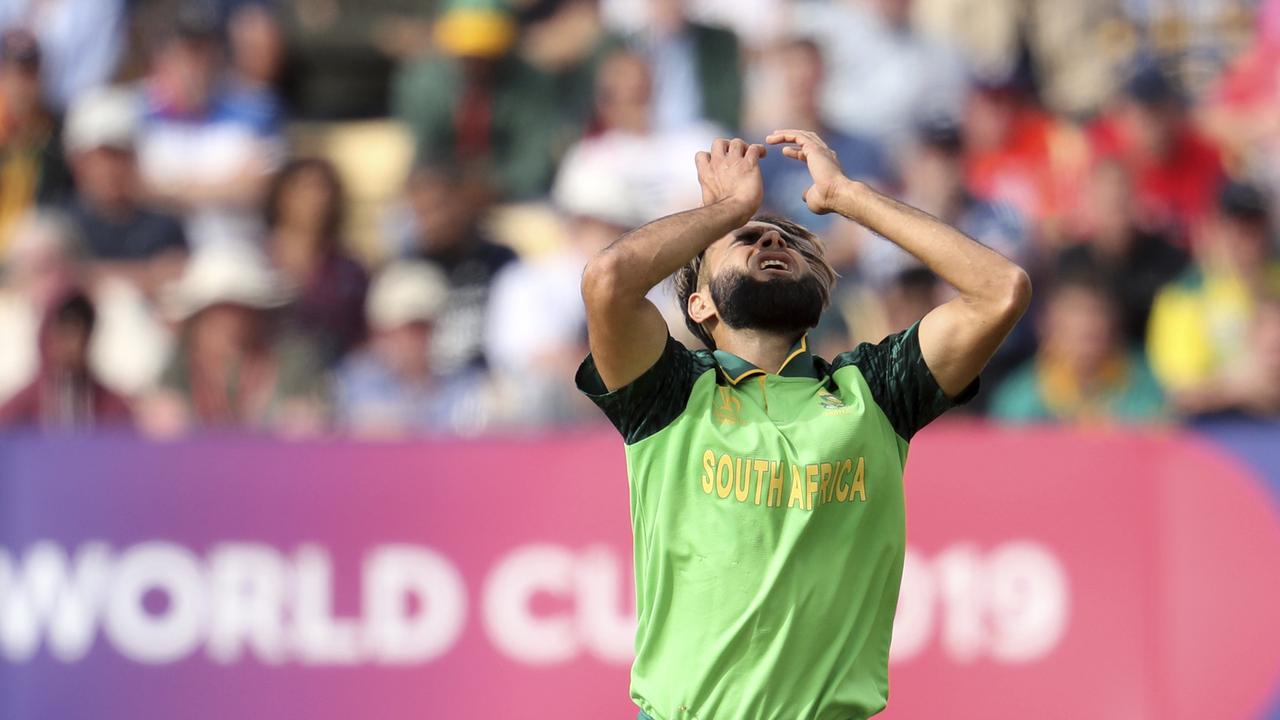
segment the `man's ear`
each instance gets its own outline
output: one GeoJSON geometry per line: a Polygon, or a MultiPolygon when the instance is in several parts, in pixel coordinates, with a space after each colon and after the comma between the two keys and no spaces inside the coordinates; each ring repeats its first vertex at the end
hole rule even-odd
{"type": "Polygon", "coordinates": [[[689,316],[695,323],[702,324],[707,320],[717,316],[718,312],[712,299],[709,289],[700,289],[689,296],[688,303],[688,312],[689,316]]]}

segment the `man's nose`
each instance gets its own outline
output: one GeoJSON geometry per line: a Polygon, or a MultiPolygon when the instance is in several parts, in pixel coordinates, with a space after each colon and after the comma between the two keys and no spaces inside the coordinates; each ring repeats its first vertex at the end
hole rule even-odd
{"type": "Polygon", "coordinates": [[[786,249],[788,246],[786,241],[782,234],[775,230],[771,230],[764,233],[760,238],[759,243],[762,249],[786,249]]]}

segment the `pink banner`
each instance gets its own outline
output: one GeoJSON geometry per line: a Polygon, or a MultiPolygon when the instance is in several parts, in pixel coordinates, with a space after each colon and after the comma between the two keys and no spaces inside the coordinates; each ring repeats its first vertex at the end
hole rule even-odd
{"type": "MultiPolygon", "coordinates": [[[[434,718],[635,717],[626,691],[634,615],[625,471],[620,440],[606,432],[541,439],[405,445],[306,445],[213,441],[161,446],[102,441],[11,443],[0,449],[0,718],[430,717],[434,718]]],[[[1209,444],[1178,434],[1143,436],[1006,431],[954,426],[927,430],[913,444],[907,480],[909,554],[895,632],[888,718],[1086,718],[1120,720],[1257,717],[1275,686],[1280,665],[1280,524],[1273,503],[1251,472],[1209,444]]]]}

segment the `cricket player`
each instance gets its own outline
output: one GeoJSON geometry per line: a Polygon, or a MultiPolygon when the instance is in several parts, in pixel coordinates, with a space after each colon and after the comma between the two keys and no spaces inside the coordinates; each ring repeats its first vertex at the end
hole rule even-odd
{"type": "Polygon", "coordinates": [[[1024,270],[953,228],[844,175],[836,155],[812,131],[778,130],[765,140],[807,167],[813,181],[803,198],[814,213],[838,213],[901,246],[953,286],[959,294],[905,331],[826,360],[811,354],[805,337],[829,302],[836,277],[817,238],[794,222],[756,215],[764,192],[758,164],[766,146],[721,138],[695,158],[703,206],[655,221],[623,236],[589,262],[583,280],[591,353],[577,372],[576,383],[601,408],[624,438],[629,478],[638,625],[630,692],[643,720],[862,719],[878,713],[888,703],[888,653],[906,546],[902,477],[910,439],[928,422],[975,395],[979,373],[1029,304],[1030,283],[1024,270]],[[670,337],[662,316],[645,295],[672,274],[688,326],[710,349],[691,351],[670,337]]]}

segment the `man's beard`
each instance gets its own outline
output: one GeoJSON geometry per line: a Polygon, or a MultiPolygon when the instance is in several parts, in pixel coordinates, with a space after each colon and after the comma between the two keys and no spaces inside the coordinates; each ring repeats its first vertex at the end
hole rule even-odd
{"type": "Polygon", "coordinates": [[[810,274],[799,279],[777,278],[758,280],[739,270],[725,270],[711,280],[710,291],[720,319],[733,329],[748,329],[798,335],[817,325],[823,309],[822,288],[818,279],[810,274]]]}

